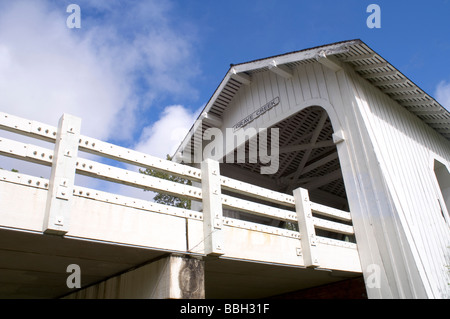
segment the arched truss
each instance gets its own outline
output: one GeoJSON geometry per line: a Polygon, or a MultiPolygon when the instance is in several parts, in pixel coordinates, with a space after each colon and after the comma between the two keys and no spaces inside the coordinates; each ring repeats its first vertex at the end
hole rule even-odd
{"type": "MultiPolygon", "coordinates": [[[[334,130],[328,113],[324,108],[317,106],[310,106],[270,127],[279,129],[279,167],[277,173],[265,176],[272,179],[279,190],[290,194],[293,189],[300,187],[308,189],[312,197],[321,202],[343,209],[348,209],[347,197],[337,150],[333,137],[334,130]]],[[[251,172],[259,174],[262,163],[251,163],[247,162],[233,164],[251,172]]],[[[245,151],[248,155],[250,142],[246,141],[245,151]]],[[[268,141],[271,142],[270,129],[268,141]]]]}

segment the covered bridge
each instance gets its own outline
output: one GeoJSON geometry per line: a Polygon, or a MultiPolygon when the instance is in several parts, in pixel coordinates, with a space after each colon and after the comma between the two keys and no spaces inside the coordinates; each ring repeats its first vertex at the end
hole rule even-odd
{"type": "MultiPolygon", "coordinates": [[[[197,163],[209,156],[220,161],[220,174],[288,194],[300,187],[308,190],[312,201],[350,212],[356,237],[345,240],[356,240],[369,298],[448,298],[450,278],[448,268],[450,261],[450,112],[361,40],[351,40],[322,46],[229,66],[229,70],[178,149],[175,158],[178,162],[197,163]],[[254,149],[267,155],[274,151],[273,157],[248,156],[254,149]],[[225,132],[243,132],[244,139],[231,137],[225,132]],[[245,150],[245,160],[238,160],[238,150],[245,150]],[[268,140],[266,148],[262,150],[260,142],[268,140]],[[264,175],[264,169],[275,168],[264,175]]],[[[256,221],[244,213],[224,210],[225,215],[256,221]]],[[[259,222],[274,225],[270,219],[258,219],[259,222]]]]}

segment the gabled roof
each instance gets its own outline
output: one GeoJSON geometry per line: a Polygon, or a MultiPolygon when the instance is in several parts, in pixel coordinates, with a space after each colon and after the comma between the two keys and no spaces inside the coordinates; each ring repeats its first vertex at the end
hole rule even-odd
{"type": "MultiPolygon", "coordinates": [[[[357,73],[401,105],[414,114],[450,141],[450,112],[408,78],[362,41],[357,39],[321,46],[256,60],[231,66],[224,78],[205,107],[199,118],[220,118],[241,86],[247,84],[253,74],[275,68],[278,72],[282,73],[297,65],[310,63],[314,61],[329,63],[331,68],[334,64],[345,63],[350,64],[357,73]]],[[[195,129],[194,125],[179,147],[175,155],[183,149],[191,141],[195,129]]],[[[208,129],[208,121],[204,121],[203,129],[208,129]]]]}

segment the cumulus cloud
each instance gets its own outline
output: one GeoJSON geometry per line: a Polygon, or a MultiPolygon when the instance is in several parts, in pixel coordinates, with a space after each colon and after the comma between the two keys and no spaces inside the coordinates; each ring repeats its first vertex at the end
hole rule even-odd
{"type": "MultiPolygon", "coordinates": [[[[161,103],[164,97],[196,96],[196,90],[190,84],[192,78],[200,72],[195,56],[195,30],[186,23],[174,21],[171,2],[167,1],[76,1],[81,9],[81,29],[69,29],[66,25],[67,13],[66,8],[70,1],[18,0],[19,1],[0,1],[0,111],[56,126],[63,112],[82,117],[82,134],[119,144],[163,157],[174,149],[170,145],[179,143],[194,120],[193,112],[182,106],[170,106],[158,105],[158,109],[164,109],[160,116],[154,111],[156,102],[161,103]]],[[[8,169],[17,168],[22,172],[47,176],[34,168],[27,171],[3,156],[0,160],[0,167],[8,169]]],[[[2,132],[3,136],[10,138],[9,133],[2,132]]]]}
{"type": "Polygon", "coordinates": [[[68,29],[65,23],[68,15],[63,6],[43,1],[16,1],[1,5],[0,19],[0,109],[9,113],[49,123],[56,123],[63,112],[80,116],[83,120],[83,133],[102,139],[130,140],[135,132],[136,122],[157,96],[179,93],[183,91],[196,92],[189,85],[189,78],[197,73],[189,38],[178,32],[168,21],[170,6],[156,1],[131,2],[124,8],[122,2],[81,2],[82,18],[82,29],[68,29]],[[83,13],[86,8],[104,14],[93,17],[83,13]],[[179,71],[186,65],[191,67],[184,73],[179,71]]]}
{"type": "Polygon", "coordinates": [[[436,100],[443,106],[448,110],[450,111],[450,82],[445,81],[441,81],[438,85],[435,92],[436,100]]]}
{"type": "MultiPolygon", "coordinates": [[[[107,59],[99,60],[90,41],[78,36],[65,26],[65,17],[63,13],[51,9],[42,2],[20,1],[13,3],[0,12],[0,109],[8,113],[55,125],[62,113],[69,113],[83,118],[83,132],[102,139],[111,138],[111,126],[124,123],[117,121],[119,112],[123,116],[130,117],[134,101],[128,98],[130,94],[130,86],[109,67],[112,61],[107,59]]],[[[124,132],[129,129],[124,127],[124,132]]]]}
{"type": "Polygon", "coordinates": [[[180,105],[174,105],[165,108],[160,118],[153,124],[144,128],[143,133],[139,141],[135,147],[136,150],[159,157],[164,158],[168,155],[172,156],[198,116],[200,109],[193,112],[180,105]]]}
{"type": "MultiPolygon", "coordinates": [[[[198,116],[203,107],[196,110],[192,111],[181,105],[173,105],[165,108],[158,120],[144,128],[140,138],[132,149],[148,154],[165,159],[167,155],[173,156],[176,150],[198,116]]],[[[144,192],[140,189],[117,184],[115,185],[108,185],[108,191],[119,194],[131,197],[145,199],[151,199],[156,194],[153,192],[144,192]]],[[[136,167],[132,165],[127,165],[128,170],[137,171],[136,167]]]]}

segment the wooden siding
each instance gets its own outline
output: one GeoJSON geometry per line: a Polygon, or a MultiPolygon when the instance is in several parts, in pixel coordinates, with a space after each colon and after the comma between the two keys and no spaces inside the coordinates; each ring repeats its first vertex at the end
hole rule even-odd
{"type": "Polygon", "coordinates": [[[336,97],[334,87],[329,88],[327,81],[333,81],[334,73],[318,63],[310,63],[312,64],[299,65],[294,68],[292,78],[288,79],[283,78],[271,72],[257,72],[252,75],[252,83],[247,86],[243,86],[236,94],[228,107],[227,111],[223,115],[223,122],[222,129],[233,127],[236,123],[276,97],[280,97],[280,104],[270,110],[246,126],[257,128],[268,127],[293,114],[300,111],[306,106],[317,105],[314,102],[321,99],[333,101],[336,97]]]}
{"type": "Polygon", "coordinates": [[[335,72],[316,62],[292,65],[293,77],[286,79],[269,71],[248,72],[252,80],[251,85],[243,85],[234,97],[223,116],[222,129],[231,127],[275,97],[280,97],[280,104],[273,108],[246,126],[257,128],[269,127],[310,106],[317,105],[325,108],[329,115],[335,132],[342,129],[346,138],[344,143],[337,145],[356,234],[363,271],[366,279],[372,274],[366,271],[367,267],[374,264],[381,267],[381,288],[368,290],[369,298],[449,298],[448,273],[450,238],[449,226],[442,217],[437,197],[434,173],[431,164],[435,156],[450,162],[450,142],[421,120],[360,76],[350,66],[344,66],[344,70],[335,72]]]}
{"type": "Polygon", "coordinates": [[[449,260],[450,235],[449,226],[441,213],[436,190],[434,172],[431,164],[436,155],[450,163],[450,142],[386,95],[350,71],[351,81],[355,88],[356,98],[373,145],[388,188],[394,202],[396,212],[401,224],[396,226],[402,228],[408,241],[416,265],[424,283],[428,296],[436,298],[448,298],[448,286],[449,280],[447,267],[449,260]]]}

